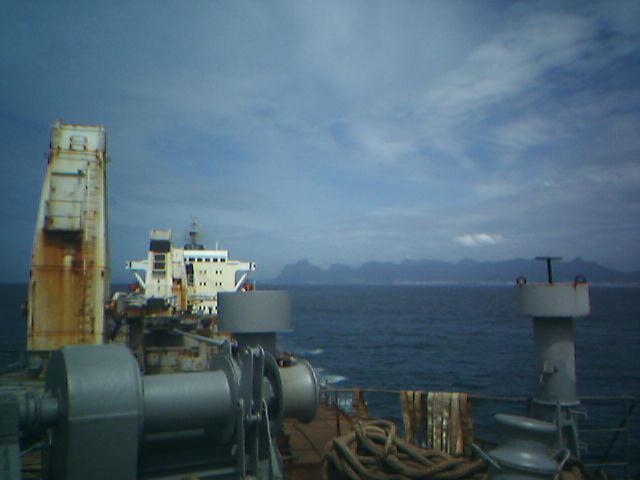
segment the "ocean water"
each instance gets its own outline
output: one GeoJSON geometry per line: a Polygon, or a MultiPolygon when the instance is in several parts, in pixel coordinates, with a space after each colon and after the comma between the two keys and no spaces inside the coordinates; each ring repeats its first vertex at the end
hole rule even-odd
{"type": "Polygon", "coordinates": [[[20,360],[25,347],[26,339],[26,318],[22,312],[21,305],[27,298],[27,284],[0,284],[0,373],[12,364],[20,360]]]}
{"type": "MultiPolygon", "coordinates": [[[[293,286],[288,288],[293,299],[294,332],[280,337],[279,347],[305,356],[321,372],[321,376],[333,387],[362,386],[396,390],[408,389],[470,392],[478,395],[531,397],[535,391],[534,350],[531,320],[518,315],[515,287],[425,287],[365,286],[359,287],[293,286]]],[[[575,321],[576,340],[577,386],[579,396],[630,395],[640,398],[640,288],[591,288],[592,315],[575,321]]],[[[580,423],[582,428],[610,426],[619,427],[624,406],[619,403],[584,403],[588,418],[580,423]]],[[[526,414],[526,405],[485,401],[473,403],[477,431],[491,437],[492,415],[499,412],[526,414]]],[[[398,395],[368,393],[366,397],[374,414],[399,420],[400,410],[398,395]]],[[[584,433],[581,437],[589,446],[589,460],[599,460],[610,440],[610,435],[584,433]]],[[[631,448],[635,473],[640,470],[640,404],[631,419],[633,435],[631,448]]],[[[613,453],[619,457],[623,453],[624,443],[618,440],[613,453]]]]}
{"type": "MultiPolygon", "coordinates": [[[[304,354],[326,372],[343,378],[342,385],[362,385],[394,389],[405,388],[470,391],[480,394],[507,395],[529,395],[536,382],[531,320],[517,313],[515,287],[401,287],[367,286],[359,287],[293,286],[285,288],[291,292],[293,301],[294,332],[280,337],[280,347],[304,354]]],[[[640,288],[591,288],[592,315],[576,320],[576,358],[579,395],[640,394],[640,288]]]]}
{"type": "MultiPolygon", "coordinates": [[[[323,380],[332,387],[362,386],[397,390],[406,389],[461,391],[484,395],[530,397],[535,388],[534,356],[531,321],[518,315],[514,287],[473,287],[297,286],[285,288],[292,293],[294,332],[279,336],[279,347],[305,357],[318,369],[323,380]]],[[[591,288],[592,315],[576,321],[576,351],[578,392],[581,396],[626,394],[640,398],[640,288],[591,288]]],[[[26,297],[26,285],[0,285],[0,367],[19,360],[25,339],[24,318],[20,311],[20,304],[26,297]]],[[[400,416],[398,396],[387,394],[366,394],[373,414],[396,419],[400,416]]],[[[621,405],[586,405],[589,425],[617,424],[621,418],[621,405]]],[[[492,414],[503,410],[524,414],[523,405],[490,403],[474,408],[479,429],[490,428],[492,414]]],[[[640,462],[640,416],[637,411],[632,418],[634,464],[636,473],[640,462]]],[[[595,457],[609,439],[584,437],[595,457]]]]}

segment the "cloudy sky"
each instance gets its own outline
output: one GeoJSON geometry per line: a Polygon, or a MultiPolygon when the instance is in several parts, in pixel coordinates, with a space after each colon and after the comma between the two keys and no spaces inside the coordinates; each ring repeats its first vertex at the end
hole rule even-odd
{"type": "Polygon", "coordinates": [[[284,264],[304,258],[323,267],[336,262],[357,265],[367,260],[440,259],[503,259],[548,254],[591,259],[622,270],[640,269],[640,2],[364,1],[323,1],[257,2],[4,2],[0,13],[0,132],[2,171],[0,178],[0,281],[26,281],[50,125],[57,118],[76,123],[104,123],[108,131],[111,251],[114,280],[128,279],[123,261],[145,255],[149,228],[172,228],[179,244],[193,216],[200,222],[207,243],[228,247],[235,258],[257,261],[261,278],[274,277],[284,264]]]}

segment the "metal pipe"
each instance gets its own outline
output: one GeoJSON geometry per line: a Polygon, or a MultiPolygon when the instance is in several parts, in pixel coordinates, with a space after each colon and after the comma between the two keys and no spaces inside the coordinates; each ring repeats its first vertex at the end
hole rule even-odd
{"type": "Polygon", "coordinates": [[[237,283],[234,288],[234,291],[238,291],[241,288],[245,281],[248,275],[248,273],[244,273],[241,277],[237,283]]]}
{"type": "Polygon", "coordinates": [[[201,342],[210,344],[218,346],[222,346],[227,343],[232,343],[230,344],[236,343],[228,338],[220,337],[207,337],[186,332],[182,331],[178,329],[173,329],[172,332],[181,335],[201,342]]]}
{"type": "Polygon", "coordinates": [[[146,289],[146,285],[144,281],[138,272],[134,272],[134,276],[135,276],[140,286],[144,289],[146,289]]]}
{"type": "Polygon", "coordinates": [[[566,404],[577,404],[576,391],[574,319],[570,317],[558,318],[534,318],[533,323],[535,348],[537,356],[537,369],[539,376],[535,399],[544,402],[566,404]]]}

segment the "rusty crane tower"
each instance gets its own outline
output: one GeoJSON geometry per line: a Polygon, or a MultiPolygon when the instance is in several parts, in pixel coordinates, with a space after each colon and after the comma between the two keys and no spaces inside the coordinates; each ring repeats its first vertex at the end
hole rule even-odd
{"type": "Polygon", "coordinates": [[[106,174],[106,134],[102,125],[87,125],[67,124],[56,121],[52,127],[50,147],[36,225],[29,284],[27,340],[27,352],[32,366],[38,366],[53,351],[70,344],[103,344],[105,331],[104,306],[109,290],[109,261],[107,237],[106,174]]]}

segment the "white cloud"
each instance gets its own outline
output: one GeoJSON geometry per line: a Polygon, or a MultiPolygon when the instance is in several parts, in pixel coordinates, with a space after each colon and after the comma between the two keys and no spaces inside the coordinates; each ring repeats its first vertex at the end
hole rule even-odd
{"type": "MultiPolygon", "coordinates": [[[[383,242],[389,259],[458,256],[462,247],[500,244],[500,248],[476,248],[474,256],[528,255],[533,243],[542,250],[555,251],[560,241],[589,259],[611,250],[606,242],[589,244],[590,239],[611,237],[610,243],[637,245],[640,181],[638,166],[640,107],[640,2],[517,2],[502,8],[479,2],[423,2],[375,3],[356,0],[352,2],[283,2],[280,8],[263,7],[255,2],[219,2],[169,10],[141,5],[123,14],[108,8],[33,8],[17,2],[0,21],[0,28],[9,40],[0,46],[0,66],[13,73],[0,78],[3,115],[0,122],[13,165],[0,185],[5,197],[23,202],[8,212],[7,223],[23,221],[10,215],[32,207],[21,186],[39,190],[41,178],[40,150],[46,145],[48,124],[58,116],[70,121],[105,122],[109,133],[111,217],[115,236],[139,225],[142,232],[170,221],[176,229],[195,214],[213,230],[252,250],[335,261],[371,260],[383,242]],[[86,19],[96,17],[105,20],[95,27],[86,19]]],[[[128,256],[139,249],[123,237],[113,256],[128,256]]],[[[619,262],[640,265],[637,252],[619,262]]],[[[31,225],[19,234],[24,243],[30,243],[31,225]]]]}
{"type": "Polygon", "coordinates": [[[363,160],[368,163],[387,165],[393,165],[399,163],[404,156],[414,153],[415,149],[412,143],[402,138],[398,132],[394,132],[392,128],[381,125],[363,124],[353,126],[351,133],[356,143],[362,148],[364,155],[363,160]]]}
{"type": "Polygon", "coordinates": [[[510,22],[506,29],[495,34],[493,38],[482,44],[457,68],[444,77],[429,90],[425,98],[425,109],[437,107],[437,114],[446,113],[449,120],[461,120],[491,105],[497,104],[533,86],[540,76],[550,69],[560,67],[571,67],[571,63],[580,58],[585,51],[589,49],[594,32],[594,26],[585,18],[579,15],[546,13],[535,15],[525,15],[510,22]]]}
{"type": "Polygon", "coordinates": [[[448,154],[462,166],[478,166],[477,147],[481,145],[491,149],[498,160],[520,159],[522,151],[530,147],[550,144],[563,132],[563,125],[556,115],[564,107],[556,102],[546,104],[554,88],[565,87],[557,77],[544,78],[551,72],[567,73],[577,78],[591,73],[590,66],[595,56],[604,65],[620,53],[612,48],[601,52],[597,34],[598,22],[583,12],[567,12],[547,6],[547,11],[537,12],[537,8],[528,9],[520,5],[512,8],[506,15],[505,27],[482,43],[455,68],[428,86],[418,104],[417,115],[421,120],[425,142],[448,154]],[[541,113],[539,109],[546,106],[548,111],[541,113]]]}
{"type": "MultiPolygon", "coordinates": [[[[549,143],[559,136],[562,131],[562,126],[552,119],[544,117],[538,114],[531,114],[506,122],[495,129],[493,139],[504,152],[510,156],[515,156],[519,155],[528,148],[549,143]]],[[[511,160],[511,158],[505,158],[505,160],[511,160]]]]}
{"type": "Polygon", "coordinates": [[[487,246],[495,245],[503,241],[503,237],[499,234],[491,233],[475,233],[471,234],[467,234],[455,237],[454,241],[459,244],[466,247],[487,246]]]}

